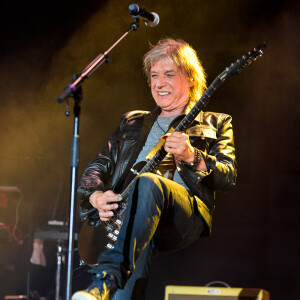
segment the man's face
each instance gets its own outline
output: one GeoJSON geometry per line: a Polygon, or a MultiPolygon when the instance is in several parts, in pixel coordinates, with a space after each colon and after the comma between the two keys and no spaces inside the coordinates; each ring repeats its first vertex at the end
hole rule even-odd
{"type": "Polygon", "coordinates": [[[181,113],[187,103],[189,99],[189,91],[191,86],[193,86],[193,82],[191,82],[185,73],[181,70],[173,63],[172,63],[168,57],[165,57],[155,62],[151,67],[150,75],[151,81],[151,89],[152,95],[157,105],[161,108],[163,112],[168,112],[169,114],[176,113],[181,113]]]}

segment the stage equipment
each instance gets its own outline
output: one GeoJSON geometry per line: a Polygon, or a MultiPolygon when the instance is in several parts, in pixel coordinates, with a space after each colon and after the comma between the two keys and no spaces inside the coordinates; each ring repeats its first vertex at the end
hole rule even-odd
{"type": "Polygon", "coordinates": [[[22,244],[22,231],[18,228],[19,220],[19,209],[22,199],[21,195],[21,191],[18,187],[12,186],[0,186],[0,240],[13,241],[22,244]]]}
{"type": "Polygon", "coordinates": [[[270,296],[268,291],[262,289],[250,288],[234,288],[228,287],[194,286],[170,286],[165,286],[165,296],[164,300],[270,300],[270,296]]]}
{"type": "MultiPolygon", "coordinates": [[[[57,250],[56,254],[57,260],[56,270],[55,285],[55,300],[61,300],[60,294],[61,288],[61,276],[62,264],[65,260],[66,244],[67,239],[68,241],[68,232],[64,231],[54,230],[38,230],[34,232],[33,252],[30,260],[32,264],[36,264],[43,265],[43,263],[45,267],[46,261],[45,256],[43,252],[43,241],[48,240],[56,241],[57,250]]],[[[76,241],[78,237],[78,233],[74,233],[74,240],[76,241]]]]}
{"type": "Polygon", "coordinates": [[[134,21],[126,32],[108,49],[104,53],[100,53],[81,73],[73,76],[73,82],[67,85],[67,86],[57,98],[57,102],[61,103],[66,100],[66,116],[70,116],[68,98],[71,97],[74,99],[74,124],[73,135],[70,158],[71,176],[70,201],[69,227],[68,244],[67,278],[66,281],[66,292],[65,299],[67,300],[71,299],[72,283],[73,255],[74,241],[74,231],[75,219],[74,214],[76,206],[76,196],[77,178],[79,163],[79,126],[80,106],[80,102],[82,99],[82,89],[81,85],[85,79],[86,79],[101,65],[105,62],[110,62],[108,55],[132,30],[136,31],[139,26],[139,17],[136,17],[134,21]]]}

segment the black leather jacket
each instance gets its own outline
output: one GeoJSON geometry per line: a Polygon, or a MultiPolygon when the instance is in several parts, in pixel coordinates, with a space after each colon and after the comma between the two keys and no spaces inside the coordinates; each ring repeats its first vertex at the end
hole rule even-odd
{"type": "MultiPolygon", "coordinates": [[[[197,171],[185,164],[180,164],[177,168],[181,177],[196,199],[198,208],[208,227],[203,235],[209,235],[211,227],[211,219],[215,204],[215,191],[218,190],[224,191],[228,190],[235,184],[236,178],[236,164],[232,125],[230,116],[225,114],[209,112],[201,112],[186,131],[190,138],[191,144],[201,150],[202,155],[205,161],[207,167],[207,171],[197,171]]],[[[78,190],[79,196],[82,201],[80,207],[80,216],[82,220],[89,219],[89,224],[97,227],[100,223],[98,211],[91,206],[89,202],[89,197],[95,190],[112,190],[116,193],[121,193],[127,174],[134,163],[146,140],[148,134],[153,124],[161,110],[157,107],[153,112],[141,111],[133,111],[124,115],[121,121],[120,127],[113,133],[103,150],[99,152],[98,156],[89,163],[81,178],[78,190]]],[[[171,126],[178,121],[179,116],[172,122],[171,126]]]]}

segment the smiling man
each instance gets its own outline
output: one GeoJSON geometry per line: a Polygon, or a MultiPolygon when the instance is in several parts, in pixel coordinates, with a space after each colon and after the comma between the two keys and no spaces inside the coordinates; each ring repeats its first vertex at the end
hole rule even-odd
{"type": "Polygon", "coordinates": [[[212,215],[214,208],[214,200],[215,190],[229,190],[236,182],[236,164],[231,117],[225,114],[208,112],[200,112],[184,133],[167,131],[190,110],[206,88],[205,73],[195,51],[185,41],[167,38],[160,41],[144,56],[144,67],[156,106],[153,112],[141,111],[133,111],[124,115],[118,128],[113,134],[102,151],[98,155],[87,167],[82,176],[78,192],[82,200],[80,213],[83,221],[88,218],[90,225],[97,226],[102,222],[109,222],[114,215],[114,210],[118,208],[120,200],[120,194],[126,186],[126,179],[131,171],[133,165],[139,164],[154,154],[159,145],[164,143],[164,149],[168,153],[163,161],[155,168],[155,172],[140,174],[131,188],[122,226],[114,248],[103,252],[99,255],[98,264],[91,269],[94,275],[92,284],[84,291],[78,291],[73,295],[72,300],[97,299],[144,299],[143,288],[138,288],[139,279],[147,277],[149,261],[152,255],[180,249],[189,245],[202,236],[210,236],[212,215]],[[123,289],[127,290],[126,294],[120,294],[123,289]]]}

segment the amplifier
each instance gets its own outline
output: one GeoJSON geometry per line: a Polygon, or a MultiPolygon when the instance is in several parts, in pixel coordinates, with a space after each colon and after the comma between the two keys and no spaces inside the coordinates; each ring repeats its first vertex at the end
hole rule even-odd
{"type": "Polygon", "coordinates": [[[270,300],[269,292],[262,289],[250,288],[235,288],[221,287],[187,286],[166,286],[165,291],[165,296],[164,300],[270,300]]]}

